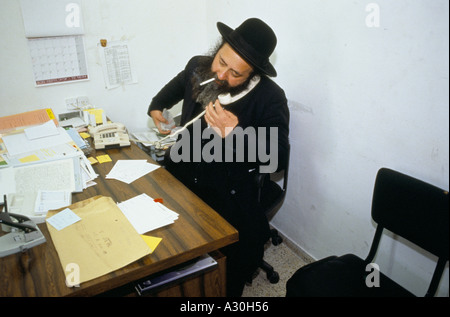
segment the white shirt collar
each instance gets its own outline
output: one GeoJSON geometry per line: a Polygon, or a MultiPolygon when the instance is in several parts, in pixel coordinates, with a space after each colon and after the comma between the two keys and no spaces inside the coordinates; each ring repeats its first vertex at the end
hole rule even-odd
{"type": "Polygon", "coordinates": [[[231,96],[230,93],[222,94],[218,96],[218,99],[221,105],[227,105],[236,101],[240,99],[246,95],[248,93],[259,83],[261,79],[259,75],[255,75],[250,81],[246,89],[242,91],[242,92],[234,96],[231,96]]]}

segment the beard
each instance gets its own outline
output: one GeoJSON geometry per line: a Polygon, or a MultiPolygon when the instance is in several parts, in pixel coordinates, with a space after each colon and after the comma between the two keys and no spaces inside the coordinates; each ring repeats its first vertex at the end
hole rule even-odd
{"type": "Polygon", "coordinates": [[[205,57],[200,60],[199,65],[194,71],[192,79],[193,91],[193,99],[197,102],[201,104],[204,109],[210,102],[214,103],[217,99],[219,95],[228,93],[232,96],[236,95],[246,89],[251,79],[253,78],[254,74],[252,74],[241,84],[232,88],[227,81],[217,79],[217,75],[211,71],[211,68],[213,57],[205,57]],[[211,78],[216,78],[216,80],[202,86],[199,84],[211,78]]]}

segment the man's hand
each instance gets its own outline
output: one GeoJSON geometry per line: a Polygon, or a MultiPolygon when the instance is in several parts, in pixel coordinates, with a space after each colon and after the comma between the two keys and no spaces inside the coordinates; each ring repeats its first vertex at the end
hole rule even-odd
{"type": "Polygon", "coordinates": [[[158,110],[153,110],[149,113],[152,118],[155,125],[158,129],[161,134],[168,134],[172,131],[168,130],[162,130],[161,127],[161,123],[169,124],[168,123],[168,122],[164,117],[162,114],[162,111],[158,110]]]}
{"type": "Polygon", "coordinates": [[[236,127],[239,122],[237,117],[232,113],[228,111],[223,109],[219,101],[217,99],[214,104],[211,101],[206,108],[205,119],[208,124],[223,138],[224,138],[236,127]]]}

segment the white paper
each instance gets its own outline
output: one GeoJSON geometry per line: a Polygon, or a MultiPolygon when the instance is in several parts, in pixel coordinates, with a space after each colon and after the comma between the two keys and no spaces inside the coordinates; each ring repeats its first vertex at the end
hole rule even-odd
{"type": "Polygon", "coordinates": [[[15,188],[14,192],[21,193],[26,193],[31,192],[36,193],[40,190],[64,190],[74,192],[76,188],[74,166],[74,160],[70,158],[67,159],[28,165],[14,168],[15,188]]]}
{"type": "Polygon", "coordinates": [[[105,84],[107,89],[112,89],[124,84],[130,84],[137,83],[136,73],[132,66],[128,43],[123,41],[117,41],[115,42],[108,42],[106,47],[98,46],[104,76],[105,84]]]}
{"type": "Polygon", "coordinates": [[[152,198],[145,194],[142,194],[118,204],[118,206],[136,230],[140,234],[142,234],[173,223],[178,218],[178,214],[159,203],[155,202],[152,198]]]}
{"type": "Polygon", "coordinates": [[[146,131],[144,132],[132,132],[133,136],[143,144],[147,146],[149,146],[153,144],[160,139],[155,131],[146,131]],[[148,143],[146,142],[144,141],[148,141],[148,143]]]}
{"type": "Polygon", "coordinates": [[[25,134],[29,140],[32,140],[44,137],[52,136],[57,135],[59,134],[58,130],[53,120],[49,120],[49,121],[43,124],[36,126],[28,128],[24,130],[25,134]]]}
{"type": "Polygon", "coordinates": [[[92,166],[86,157],[86,156],[82,155],[80,160],[81,174],[83,181],[83,187],[84,189],[88,187],[96,184],[96,183],[92,181],[98,177],[99,176],[95,172],[92,166]]]}
{"type": "Polygon", "coordinates": [[[21,0],[20,2],[26,37],[59,36],[64,35],[82,34],[84,33],[82,8],[81,0],[21,0]]]}
{"type": "Polygon", "coordinates": [[[31,140],[27,138],[26,134],[24,133],[13,134],[4,136],[2,138],[7,149],[9,157],[13,157],[25,153],[37,150],[71,142],[74,142],[71,138],[63,128],[58,127],[58,134],[31,140]]]}
{"type": "Polygon", "coordinates": [[[116,179],[124,182],[128,184],[143,176],[148,173],[153,171],[160,167],[159,165],[149,163],[145,160],[118,160],[114,166],[111,170],[105,177],[107,179],[116,179]]]}
{"type": "Polygon", "coordinates": [[[79,150],[67,143],[54,146],[50,146],[37,150],[29,152],[23,153],[14,157],[9,157],[10,165],[16,167],[30,164],[39,162],[50,161],[72,157],[80,154],[79,150]]]}
{"type": "Polygon", "coordinates": [[[43,215],[47,214],[48,210],[52,210],[61,208],[69,206],[71,203],[71,197],[72,193],[68,191],[63,191],[59,190],[57,191],[53,191],[39,190],[36,198],[35,207],[35,213],[39,215],[43,215]]]}
{"type": "Polygon", "coordinates": [[[45,215],[35,215],[34,211],[36,196],[37,194],[33,192],[28,192],[26,193],[13,193],[8,195],[8,210],[10,213],[19,214],[28,217],[32,221],[37,224],[45,222],[45,215]]]}
{"type": "Polygon", "coordinates": [[[15,180],[14,173],[14,169],[11,167],[6,168],[0,169],[0,203],[3,203],[4,197],[2,197],[6,194],[10,194],[15,192],[16,185],[15,180]]]}
{"type": "Polygon", "coordinates": [[[55,215],[47,219],[47,222],[53,226],[53,227],[59,231],[81,220],[81,218],[68,208],[66,208],[55,215]]]}

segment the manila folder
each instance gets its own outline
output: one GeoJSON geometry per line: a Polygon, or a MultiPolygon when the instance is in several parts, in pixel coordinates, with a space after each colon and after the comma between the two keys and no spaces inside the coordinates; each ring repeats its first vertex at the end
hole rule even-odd
{"type": "MultiPolygon", "coordinates": [[[[79,269],[79,283],[91,280],[121,268],[152,252],[142,238],[136,231],[111,198],[102,196],[97,196],[90,199],[68,206],[81,220],[59,231],[47,222],[48,229],[60,259],[67,280],[71,271],[65,269],[69,267],[73,268],[74,263],[79,269]]],[[[57,213],[56,211],[49,211],[47,218],[57,213]]],[[[77,281],[67,281],[73,283],[77,281]]]]}

